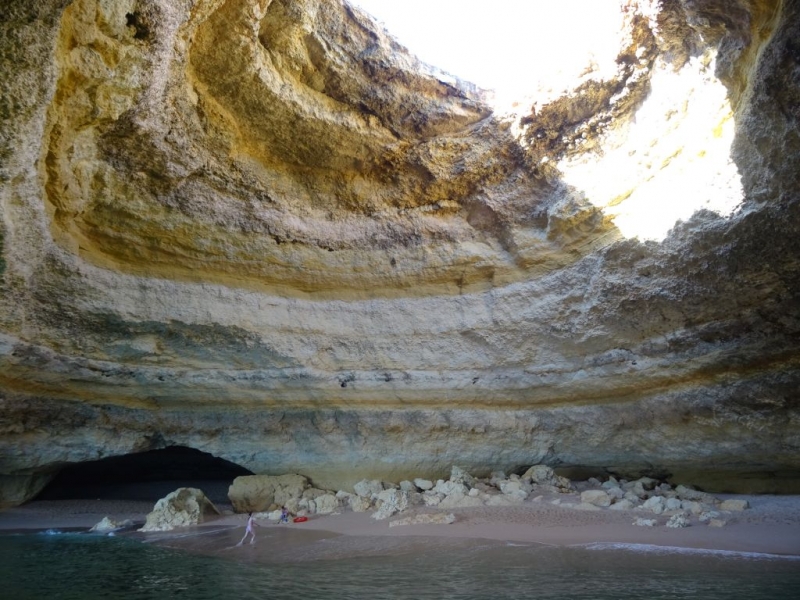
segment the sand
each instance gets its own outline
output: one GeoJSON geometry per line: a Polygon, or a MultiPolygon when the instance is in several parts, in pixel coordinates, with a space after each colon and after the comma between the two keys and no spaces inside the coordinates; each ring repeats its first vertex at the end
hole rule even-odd
{"type": "MultiPolygon", "coordinates": [[[[378,552],[411,551],[420,544],[492,543],[542,544],[552,546],[568,546],[594,544],[628,544],[800,556],[800,496],[747,496],[719,495],[722,499],[743,498],[749,501],[751,508],[741,512],[722,513],[725,527],[712,527],[693,518],[690,527],[675,529],[664,527],[668,517],[641,511],[583,511],[550,503],[557,497],[564,503],[577,502],[577,496],[561,494],[511,507],[485,507],[450,510],[457,518],[453,524],[390,526],[390,521],[420,513],[436,513],[435,509],[417,507],[388,520],[378,521],[371,518],[371,513],[354,513],[348,510],[332,515],[312,515],[306,523],[277,524],[262,520],[256,545],[235,546],[244,533],[245,515],[232,514],[230,505],[220,505],[225,514],[209,519],[201,525],[162,533],[143,534],[131,529],[118,533],[149,543],[156,543],[189,551],[216,554],[247,560],[297,560],[352,556],[378,552]],[[656,527],[635,526],[631,523],[638,517],[658,519],[656,527]]],[[[0,512],[0,531],[63,529],[86,530],[106,516],[118,521],[129,519],[141,525],[154,503],[143,500],[38,500],[0,512]]]]}

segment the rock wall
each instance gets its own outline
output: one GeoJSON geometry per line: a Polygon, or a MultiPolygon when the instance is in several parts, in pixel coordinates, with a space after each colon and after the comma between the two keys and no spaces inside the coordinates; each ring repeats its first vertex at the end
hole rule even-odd
{"type": "Polygon", "coordinates": [[[589,72],[561,97],[532,103],[519,114],[497,115],[482,90],[419,62],[366,15],[339,0],[13,0],[0,10],[0,205],[2,224],[0,275],[0,494],[7,505],[29,499],[62,465],[178,444],[203,450],[260,473],[300,472],[322,487],[339,488],[366,477],[442,476],[454,462],[475,473],[536,463],[634,473],[715,473],[768,489],[797,485],[800,468],[800,206],[796,170],[800,148],[800,2],[793,0],[633,0],[622,3],[619,55],[606,71],[589,72]],[[663,228],[664,239],[637,237],[628,230],[635,219],[663,228]],[[697,199],[676,221],[675,205],[697,199]]]}

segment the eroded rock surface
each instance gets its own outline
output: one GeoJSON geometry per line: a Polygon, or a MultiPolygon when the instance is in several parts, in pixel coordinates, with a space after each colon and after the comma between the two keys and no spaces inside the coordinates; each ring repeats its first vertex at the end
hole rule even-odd
{"type": "Polygon", "coordinates": [[[799,4],[792,0],[624,1],[619,55],[613,63],[587,73],[559,98],[537,99],[515,115],[496,115],[480,89],[423,65],[363,13],[337,0],[13,0],[0,8],[0,242],[0,504],[29,499],[61,465],[177,444],[197,448],[261,473],[302,473],[324,488],[338,489],[364,479],[440,478],[455,463],[477,475],[539,463],[675,476],[690,482],[713,472],[760,490],[796,482],[799,464],[800,214],[796,171],[800,147],[799,4]],[[667,237],[636,234],[637,222],[667,237]]]}

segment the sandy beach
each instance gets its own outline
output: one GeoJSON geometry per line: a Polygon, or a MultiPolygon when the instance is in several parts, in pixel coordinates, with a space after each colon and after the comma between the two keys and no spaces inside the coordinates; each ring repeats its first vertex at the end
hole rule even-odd
{"type": "Polygon", "coordinates": [[[0,512],[0,532],[57,529],[87,530],[106,516],[118,521],[130,519],[138,526],[116,533],[149,543],[155,543],[192,552],[221,555],[244,560],[304,560],[412,550],[417,544],[489,543],[538,544],[561,547],[594,544],[625,544],[800,556],[800,496],[744,496],[720,495],[721,499],[736,498],[747,499],[751,509],[724,514],[724,527],[712,527],[693,518],[689,527],[674,529],[666,528],[667,517],[641,511],[579,510],[568,505],[577,501],[577,495],[557,494],[560,505],[551,503],[556,497],[524,502],[518,506],[465,508],[446,511],[417,507],[385,520],[372,519],[372,512],[356,513],[346,509],[335,515],[312,515],[306,523],[277,524],[266,519],[260,520],[256,545],[235,546],[243,535],[246,515],[232,513],[230,505],[219,504],[222,515],[208,519],[201,525],[164,532],[143,534],[136,531],[154,504],[145,500],[40,500],[0,512]],[[393,521],[415,515],[438,512],[454,513],[455,523],[439,524],[390,526],[393,521]],[[658,525],[650,527],[633,525],[638,517],[656,518],[658,525]]]}

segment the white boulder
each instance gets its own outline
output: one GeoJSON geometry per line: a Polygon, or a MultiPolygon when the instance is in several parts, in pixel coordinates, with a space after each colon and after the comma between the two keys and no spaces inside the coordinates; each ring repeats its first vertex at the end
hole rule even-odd
{"type": "Polygon", "coordinates": [[[666,524],[666,527],[671,528],[684,528],[689,526],[689,523],[685,515],[681,514],[675,514],[670,518],[666,524]]]}
{"type": "Polygon", "coordinates": [[[430,480],[420,478],[416,478],[413,483],[414,483],[416,487],[424,491],[432,489],[434,485],[430,480]]]}
{"type": "Polygon", "coordinates": [[[220,514],[216,507],[206,497],[201,490],[194,488],[180,488],[157,501],[152,512],[147,515],[145,524],[139,531],[143,532],[164,531],[169,531],[178,527],[184,527],[198,524],[203,522],[206,515],[211,514],[220,514]]]}
{"type": "Polygon", "coordinates": [[[377,495],[377,500],[380,504],[379,508],[371,517],[377,520],[382,520],[388,518],[397,513],[406,510],[409,506],[408,493],[401,490],[392,489],[383,491],[377,495]]]}
{"type": "Polygon", "coordinates": [[[372,498],[384,490],[384,484],[379,480],[368,480],[364,479],[354,485],[354,492],[359,496],[363,498],[372,498]]]}
{"type": "Polygon", "coordinates": [[[463,469],[457,466],[452,466],[451,470],[450,481],[454,483],[461,484],[471,487],[475,484],[475,478],[473,477],[463,469]]]}
{"type": "Polygon", "coordinates": [[[723,511],[729,511],[736,512],[743,511],[749,508],[749,502],[744,499],[726,499],[719,505],[719,509],[723,511]]]}
{"type": "Polygon", "coordinates": [[[630,510],[634,508],[634,504],[630,500],[626,499],[621,500],[617,501],[609,507],[612,510],[622,511],[623,510],[630,510]]]}
{"type": "Polygon", "coordinates": [[[664,498],[660,496],[653,496],[647,500],[640,506],[644,510],[649,510],[655,514],[662,514],[666,507],[666,503],[664,498]]]}
{"type": "Polygon", "coordinates": [[[348,503],[350,507],[353,512],[365,512],[369,510],[372,506],[372,502],[370,498],[368,498],[356,495],[352,495],[349,499],[348,503]]]}
{"type": "Polygon", "coordinates": [[[608,493],[602,490],[587,490],[581,493],[581,503],[593,505],[599,507],[610,507],[612,500],[608,493]]]}
{"type": "Polygon", "coordinates": [[[116,521],[107,516],[94,525],[90,530],[90,532],[104,533],[132,526],[133,522],[130,520],[116,521]]]}

